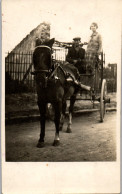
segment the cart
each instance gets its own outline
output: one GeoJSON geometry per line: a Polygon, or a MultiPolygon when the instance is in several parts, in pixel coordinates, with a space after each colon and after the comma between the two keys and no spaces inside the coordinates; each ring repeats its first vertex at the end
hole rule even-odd
{"type": "Polygon", "coordinates": [[[106,103],[110,103],[110,98],[107,97],[107,83],[105,79],[104,80],[103,71],[103,66],[105,63],[105,54],[101,53],[100,59],[98,59],[96,64],[95,66],[94,73],[84,74],[80,74],[80,82],[85,86],[89,86],[90,90],[88,89],[85,90],[81,88],[80,97],[81,95],[80,100],[88,100],[92,101],[93,105],[93,109],[96,101],[99,102],[100,118],[100,122],[102,122],[104,121],[104,117],[106,112],[106,103]]]}

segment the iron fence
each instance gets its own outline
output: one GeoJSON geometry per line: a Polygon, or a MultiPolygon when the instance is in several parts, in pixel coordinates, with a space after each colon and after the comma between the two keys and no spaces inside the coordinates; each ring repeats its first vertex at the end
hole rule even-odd
{"type": "MultiPolygon", "coordinates": [[[[15,90],[16,93],[18,90],[22,90],[23,87],[32,92],[35,91],[35,83],[34,76],[30,73],[34,71],[33,61],[32,56],[33,56],[33,52],[24,53],[22,52],[13,52],[9,53],[8,51],[7,56],[5,59],[5,63],[6,83],[6,90],[7,92],[9,88],[9,92],[15,90]]],[[[53,49],[53,51],[52,58],[59,62],[64,62],[67,53],[67,49],[63,49],[65,48],[61,49],[53,49]]]]}
{"type": "MultiPolygon", "coordinates": [[[[8,51],[7,56],[5,59],[5,74],[6,72],[5,81],[6,91],[7,93],[20,92],[27,92],[27,91],[31,92],[35,92],[36,88],[35,87],[35,83],[34,76],[30,73],[34,71],[33,61],[32,56],[33,56],[33,52],[23,53],[25,52],[13,52],[9,53],[8,51]]],[[[58,62],[62,62],[63,63],[65,61],[68,50],[64,48],[59,48],[57,49],[53,49],[53,51],[52,58],[54,59],[58,62]]],[[[116,82],[116,78],[110,79],[108,78],[110,77],[103,77],[107,79],[108,85],[108,90],[111,92],[115,92],[117,83],[116,82]]],[[[105,73],[105,69],[104,72],[102,73],[105,73]]]]}

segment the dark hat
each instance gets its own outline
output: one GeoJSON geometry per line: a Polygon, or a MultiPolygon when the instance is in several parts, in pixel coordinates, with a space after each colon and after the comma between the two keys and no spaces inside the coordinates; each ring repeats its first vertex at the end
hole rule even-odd
{"type": "Polygon", "coordinates": [[[76,40],[79,40],[80,42],[81,38],[80,37],[76,37],[72,39],[75,41],[76,40]]]}

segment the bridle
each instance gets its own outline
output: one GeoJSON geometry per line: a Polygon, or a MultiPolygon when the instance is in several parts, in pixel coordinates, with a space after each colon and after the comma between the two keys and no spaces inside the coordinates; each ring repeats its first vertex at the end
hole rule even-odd
{"type": "MultiPolygon", "coordinates": [[[[58,68],[63,72],[64,76],[66,76],[66,74],[62,67],[61,68],[60,64],[56,64],[55,66],[57,66],[53,69],[52,70],[53,63],[53,59],[51,59],[50,69],[49,67],[49,69],[37,70],[36,70],[30,74],[37,76],[37,74],[41,74],[46,73],[45,82],[44,88],[45,87],[47,87],[47,83],[49,79],[50,80],[53,76],[54,78],[55,80],[55,77],[54,77],[56,72],[58,68]]],[[[51,55],[52,50],[49,46],[43,45],[39,45],[41,46],[37,46],[35,49],[36,51],[36,48],[47,48],[50,52],[51,55]]],[[[56,79],[59,79],[57,76],[56,79]]]]}
{"type": "MultiPolygon", "coordinates": [[[[45,72],[46,73],[50,73],[51,72],[51,68],[50,69],[38,70],[34,70],[36,71],[32,72],[33,75],[37,75],[36,74],[45,72]]],[[[35,49],[36,50],[38,48],[46,48],[50,51],[50,55],[52,50],[49,46],[43,45],[38,45],[40,46],[36,46],[35,49]]],[[[52,64],[50,65],[52,68],[52,64]]],[[[51,62],[52,63],[52,59],[51,62]]]]}

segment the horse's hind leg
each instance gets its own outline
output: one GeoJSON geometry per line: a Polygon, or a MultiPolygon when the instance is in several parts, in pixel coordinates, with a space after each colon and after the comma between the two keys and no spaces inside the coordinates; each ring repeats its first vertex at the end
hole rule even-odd
{"type": "Polygon", "coordinates": [[[70,133],[72,132],[71,128],[72,122],[72,116],[75,100],[76,102],[76,95],[74,95],[70,98],[70,102],[69,113],[69,119],[67,129],[67,131],[65,132],[70,133]]]}
{"type": "Polygon", "coordinates": [[[54,142],[53,141],[53,146],[58,146],[60,144],[59,133],[60,120],[61,116],[62,107],[62,103],[60,100],[58,103],[57,101],[54,105],[55,113],[55,119],[54,119],[56,130],[54,142]]]}
{"type": "Polygon", "coordinates": [[[64,101],[62,105],[62,113],[60,119],[60,124],[59,129],[61,132],[63,127],[65,115],[66,109],[66,101],[64,101]]]}
{"type": "Polygon", "coordinates": [[[38,101],[38,105],[40,113],[40,128],[41,126],[40,136],[37,146],[39,148],[44,147],[44,142],[45,132],[45,128],[46,114],[46,103],[44,102],[45,103],[38,101]]]}

